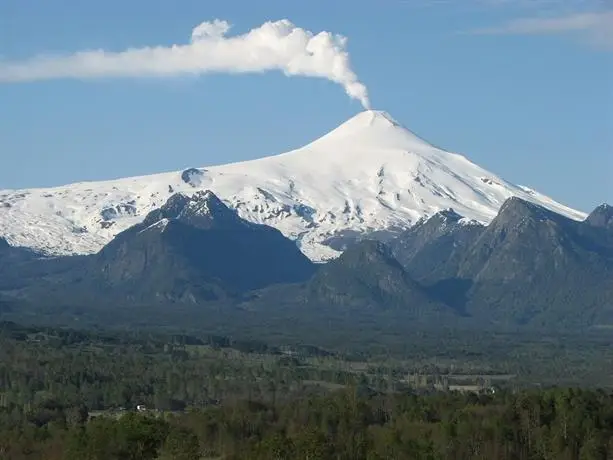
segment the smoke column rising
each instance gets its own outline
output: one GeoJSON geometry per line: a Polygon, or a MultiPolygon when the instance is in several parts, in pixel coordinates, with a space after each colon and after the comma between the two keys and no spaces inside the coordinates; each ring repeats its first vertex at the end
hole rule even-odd
{"type": "Polygon", "coordinates": [[[241,35],[227,36],[231,26],[227,21],[217,20],[204,22],[193,29],[190,42],[186,44],[137,48],[130,48],[120,52],[110,52],[102,50],[83,51],[64,56],[41,55],[20,61],[0,61],[0,83],[30,82],[40,80],[73,78],[80,79],[108,77],[141,77],[146,76],[169,77],[188,74],[195,75],[209,73],[256,73],[274,70],[282,71],[285,75],[324,78],[342,86],[349,97],[359,101],[366,109],[370,108],[367,89],[358,79],[350,64],[346,37],[323,31],[316,34],[296,26],[286,19],[266,23],[241,35]]]}

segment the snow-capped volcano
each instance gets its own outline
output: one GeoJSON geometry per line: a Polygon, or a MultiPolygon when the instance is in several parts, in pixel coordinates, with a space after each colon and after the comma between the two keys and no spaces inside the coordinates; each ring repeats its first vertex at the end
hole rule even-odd
{"type": "Polygon", "coordinates": [[[392,231],[410,226],[420,218],[450,208],[469,219],[487,223],[493,218],[504,201],[511,196],[517,196],[542,205],[554,211],[578,220],[587,217],[584,213],[568,208],[533,190],[512,184],[472,163],[466,157],[436,148],[406,129],[385,112],[368,110],[358,114],[324,136],[301,148],[282,154],[254,160],[204,168],[100,182],[77,183],[56,188],[0,191],[0,236],[5,236],[11,244],[26,246],[51,254],[95,253],[119,232],[143,220],[150,211],[163,205],[170,195],[180,191],[189,194],[209,189],[247,220],[273,226],[297,242],[302,251],[313,260],[319,261],[337,256],[339,247],[329,243],[337,237],[385,230],[392,231]]]}

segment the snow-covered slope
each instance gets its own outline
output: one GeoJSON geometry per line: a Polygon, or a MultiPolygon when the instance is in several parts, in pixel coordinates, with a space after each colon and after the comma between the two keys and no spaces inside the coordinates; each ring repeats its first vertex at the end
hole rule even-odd
{"type": "Polygon", "coordinates": [[[449,208],[468,218],[487,223],[493,218],[504,201],[511,196],[518,196],[575,219],[584,219],[586,215],[562,205],[528,188],[514,185],[472,163],[463,156],[438,149],[413,134],[384,112],[365,110],[319,139],[299,149],[283,154],[240,163],[101,182],[78,183],[56,188],[0,191],[0,236],[5,236],[11,244],[31,247],[49,254],[91,253],[97,251],[119,232],[144,219],[148,212],[164,203],[171,194],[182,191],[191,194],[198,190],[211,189],[245,219],[273,226],[296,241],[305,254],[314,260],[325,260],[339,254],[325,243],[335,236],[409,227],[421,217],[449,208]]]}

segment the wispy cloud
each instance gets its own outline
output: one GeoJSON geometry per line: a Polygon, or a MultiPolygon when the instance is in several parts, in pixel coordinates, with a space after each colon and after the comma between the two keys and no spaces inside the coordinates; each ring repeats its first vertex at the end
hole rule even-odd
{"type": "Polygon", "coordinates": [[[582,12],[552,17],[535,17],[514,19],[502,25],[494,27],[475,30],[471,33],[480,34],[534,35],[541,34],[574,34],[593,45],[613,50],[613,10],[600,12],[582,12]]]}
{"type": "Polygon", "coordinates": [[[341,85],[349,96],[360,101],[364,107],[369,108],[367,89],[358,79],[351,67],[348,53],[346,48],[347,40],[344,36],[323,31],[316,34],[296,26],[287,19],[266,23],[241,35],[227,36],[231,26],[227,21],[219,20],[202,23],[193,29],[190,42],[183,44],[126,49],[120,52],[97,50],[82,51],[67,55],[41,55],[19,61],[0,61],[0,83],[30,82],[40,80],[73,78],[77,79],[123,77],[196,75],[208,73],[255,73],[278,70],[289,76],[300,76],[324,78],[341,85]]]}

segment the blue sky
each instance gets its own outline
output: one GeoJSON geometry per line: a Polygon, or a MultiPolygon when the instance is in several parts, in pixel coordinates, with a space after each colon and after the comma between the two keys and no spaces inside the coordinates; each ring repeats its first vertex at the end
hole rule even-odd
{"type": "Polygon", "coordinates": [[[342,85],[321,78],[287,77],[282,72],[178,74],[161,77],[111,77],[98,75],[92,78],[52,78],[55,73],[79,73],[79,68],[65,62],[28,60],[39,55],[63,56],[86,49],[119,52],[132,48],[189,43],[193,28],[204,21],[221,19],[233,24],[227,36],[244,34],[268,21],[284,19],[316,34],[323,30],[346,36],[352,73],[367,87],[372,107],[385,111],[424,138],[444,148],[465,154],[473,161],[508,180],[535,188],[571,206],[587,211],[605,201],[613,203],[613,7],[600,0],[376,0],[314,0],[309,2],[224,0],[144,0],[92,2],[77,0],[2,0],[0,8],[0,188],[25,188],[145,174],[249,159],[287,151],[315,139],[363,109],[358,101],[347,96],[342,85]]]}

